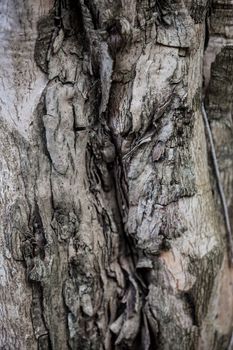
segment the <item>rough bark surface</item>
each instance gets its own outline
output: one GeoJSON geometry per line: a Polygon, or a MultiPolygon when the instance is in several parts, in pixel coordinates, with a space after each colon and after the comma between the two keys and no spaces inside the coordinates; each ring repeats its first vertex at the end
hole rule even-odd
{"type": "Polygon", "coordinates": [[[0,87],[0,148],[1,152],[0,171],[0,242],[1,246],[0,265],[0,349],[78,349],[82,350],[141,349],[145,350],[160,349],[227,349],[232,331],[233,317],[233,271],[228,267],[224,219],[208,151],[201,111],[204,46],[207,47],[204,64],[206,103],[220,165],[222,178],[232,219],[233,200],[232,109],[233,54],[232,43],[233,1],[215,1],[212,5],[206,0],[183,1],[179,0],[75,0],[58,1],[46,0],[1,0],[0,49],[1,82],[0,87]]]}

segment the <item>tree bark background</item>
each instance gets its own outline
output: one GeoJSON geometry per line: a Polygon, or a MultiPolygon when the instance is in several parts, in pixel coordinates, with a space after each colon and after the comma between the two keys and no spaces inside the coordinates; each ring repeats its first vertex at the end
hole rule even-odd
{"type": "Polygon", "coordinates": [[[202,93],[204,92],[231,218],[233,205],[232,174],[232,79],[233,65],[232,42],[233,1],[209,1],[109,0],[52,1],[48,0],[2,0],[0,6],[0,64],[1,68],[0,105],[1,190],[0,195],[0,260],[0,349],[180,349],[227,349],[232,332],[233,318],[233,274],[228,266],[224,219],[208,148],[201,112],[202,93]],[[203,91],[203,65],[206,86],[203,91]]]}

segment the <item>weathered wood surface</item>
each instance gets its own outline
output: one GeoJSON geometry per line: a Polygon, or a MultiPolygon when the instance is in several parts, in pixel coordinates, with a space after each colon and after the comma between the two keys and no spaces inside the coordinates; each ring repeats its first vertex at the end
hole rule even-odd
{"type": "Polygon", "coordinates": [[[214,12],[209,12],[209,2],[205,0],[182,1],[110,0],[68,1],[28,0],[2,0],[0,6],[2,18],[0,22],[0,64],[1,68],[0,101],[1,110],[0,137],[1,160],[0,225],[1,258],[0,273],[0,349],[94,349],[98,350],[125,349],[227,349],[232,331],[233,315],[233,285],[232,272],[228,267],[224,220],[211,164],[208,160],[207,144],[201,112],[203,59],[207,16],[212,23],[205,61],[205,77],[207,104],[230,213],[232,209],[232,121],[231,98],[233,68],[230,27],[233,20],[231,1],[214,2],[214,12]],[[214,57],[213,50],[217,32],[223,43],[214,57]],[[210,71],[210,60],[214,62],[210,71]]]}

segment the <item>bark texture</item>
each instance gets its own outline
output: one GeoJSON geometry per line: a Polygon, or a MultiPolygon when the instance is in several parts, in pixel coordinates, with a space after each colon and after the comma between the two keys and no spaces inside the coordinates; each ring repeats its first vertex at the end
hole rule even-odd
{"type": "Polygon", "coordinates": [[[1,154],[0,229],[1,259],[0,270],[0,349],[7,349],[137,350],[172,349],[227,349],[231,337],[233,320],[233,271],[228,267],[224,219],[208,151],[201,111],[204,46],[207,47],[204,64],[206,102],[230,213],[233,208],[232,101],[233,50],[232,43],[233,5],[232,1],[174,0],[70,0],[53,2],[49,0],[1,0],[0,49],[1,82],[0,89],[0,146],[1,154]]]}

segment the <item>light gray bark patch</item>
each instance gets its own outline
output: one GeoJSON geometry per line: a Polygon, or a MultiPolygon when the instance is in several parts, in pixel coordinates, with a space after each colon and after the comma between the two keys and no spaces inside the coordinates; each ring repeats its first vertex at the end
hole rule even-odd
{"type": "Polygon", "coordinates": [[[136,245],[139,249],[143,249],[149,254],[157,254],[162,247],[168,243],[167,239],[174,239],[184,233],[187,228],[178,222],[183,222],[178,217],[170,220],[172,204],[179,201],[182,197],[191,197],[196,193],[195,176],[193,170],[193,163],[189,149],[189,144],[191,140],[194,122],[193,115],[191,111],[177,109],[177,110],[162,119],[158,125],[154,137],[155,142],[164,142],[163,158],[158,162],[153,162],[152,142],[141,145],[141,148],[136,151],[132,160],[126,160],[128,167],[127,176],[129,184],[129,206],[128,219],[125,228],[130,235],[136,239],[136,245]],[[147,180],[145,184],[145,177],[147,180]]]}
{"type": "Polygon", "coordinates": [[[100,69],[101,89],[102,93],[101,96],[100,115],[105,112],[108,104],[110,91],[111,87],[112,79],[113,65],[113,61],[109,53],[107,43],[104,42],[100,44],[100,69]]]}
{"type": "Polygon", "coordinates": [[[64,39],[64,35],[65,35],[63,30],[61,27],[58,31],[57,36],[55,38],[53,43],[52,44],[52,49],[54,54],[55,54],[59,51],[62,46],[63,41],[64,39]]]}
{"type": "Polygon", "coordinates": [[[74,158],[74,152],[75,136],[73,127],[74,123],[74,119],[72,103],[75,91],[74,87],[71,84],[65,85],[58,81],[53,82],[55,83],[51,83],[47,90],[45,98],[46,110],[47,114],[43,116],[43,121],[45,129],[46,141],[46,145],[55,170],[60,174],[65,175],[74,158]]]}
{"type": "Polygon", "coordinates": [[[161,329],[159,324],[166,323],[167,327],[163,328],[159,335],[158,343],[157,347],[160,349],[168,349],[171,347],[177,350],[180,349],[180,345],[181,343],[183,348],[195,349],[195,342],[198,335],[198,331],[197,327],[193,325],[192,319],[190,317],[190,311],[188,306],[185,301],[174,295],[168,291],[159,286],[151,285],[148,293],[147,302],[150,306],[151,313],[153,318],[158,321],[158,328],[161,329]],[[186,315],[184,323],[178,315],[186,315]]]}
{"type": "Polygon", "coordinates": [[[212,263],[210,264],[206,263],[206,258],[204,258],[203,264],[197,261],[190,263],[189,268],[189,272],[191,273],[195,272],[199,278],[197,278],[196,282],[188,293],[189,298],[196,301],[195,303],[194,314],[193,316],[197,325],[200,325],[208,310],[208,303],[205,302],[205,300],[210,300],[211,293],[218,270],[221,265],[223,257],[223,252],[217,248],[216,248],[211,251],[211,259],[212,263]],[[201,283],[205,285],[205,288],[200,288],[201,283]]]}
{"type": "Polygon", "coordinates": [[[191,48],[195,40],[192,20],[188,11],[186,5],[185,6],[181,0],[179,3],[174,5],[171,12],[169,16],[169,21],[166,25],[162,25],[158,26],[157,31],[157,37],[156,39],[157,43],[167,46],[176,47],[191,48]]]}

